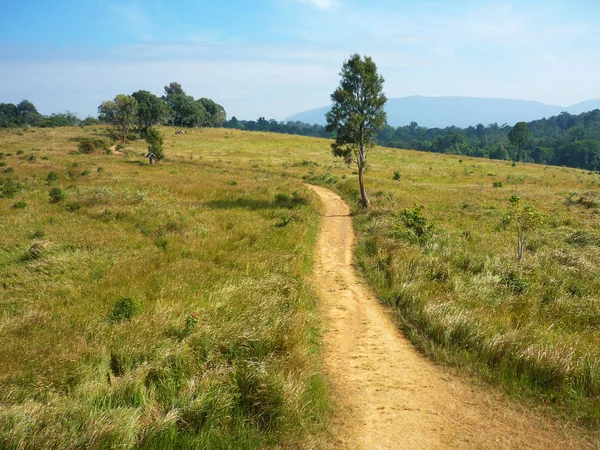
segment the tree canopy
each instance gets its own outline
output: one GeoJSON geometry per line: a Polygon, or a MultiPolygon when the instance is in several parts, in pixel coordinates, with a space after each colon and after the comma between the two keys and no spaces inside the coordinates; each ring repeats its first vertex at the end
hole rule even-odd
{"type": "Polygon", "coordinates": [[[113,131],[119,140],[124,143],[127,139],[129,133],[133,128],[137,120],[138,106],[136,99],[132,96],[120,94],[116,96],[114,100],[110,101],[106,101],[101,104],[98,109],[100,120],[112,126],[113,131]]]}

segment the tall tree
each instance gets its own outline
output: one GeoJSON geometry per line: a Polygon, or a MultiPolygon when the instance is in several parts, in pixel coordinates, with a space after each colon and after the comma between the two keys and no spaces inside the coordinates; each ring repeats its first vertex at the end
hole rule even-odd
{"type": "Polygon", "coordinates": [[[99,120],[112,126],[115,133],[119,140],[123,143],[127,140],[128,135],[135,125],[137,118],[137,113],[138,107],[136,99],[130,95],[116,95],[115,100],[103,102],[98,108],[99,120]]]}
{"type": "Polygon", "coordinates": [[[343,65],[340,74],[341,78],[340,85],[331,96],[333,103],[332,109],[326,114],[327,124],[327,131],[336,133],[335,141],[332,145],[333,154],[344,159],[347,164],[357,164],[362,207],[367,208],[371,205],[364,186],[364,172],[366,168],[368,152],[374,147],[378,131],[384,127],[386,120],[386,114],[384,108],[387,99],[383,92],[384,78],[377,73],[377,66],[370,57],[354,54],[343,65]]]}
{"type": "Polygon", "coordinates": [[[226,113],[223,107],[212,100],[206,98],[202,98],[198,100],[203,106],[207,114],[204,121],[203,126],[218,127],[222,126],[226,119],[226,113]]]}
{"type": "Polygon", "coordinates": [[[30,101],[26,100],[22,100],[17,106],[17,112],[18,120],[19,124],[25,125],[29,125],[34,126],[39,125],[43,117],[37,110],[35,106],[30,101]]]}
{"type": "Polygon", "coordinates": [[[180,84],[176,82],[172,82],[167,86],[165,86],[164,91],[165,91],[165,95],[185,95],[185,93],[180,84]]]}
{"type": "Polygon", "coordinates": [[[530,132],[527,123],[523,122],[518,122],[512,129],[508,134],[508,138],[510,143],[517,148],[517,161],[521,161],[522,153],[530,141],[530,132]]]}
{"type": "Polygon", "coordinates": [[[137,122],[137,126],[143,136],[146,136],[148,129],[162,123],[168,114],[169,110],[167,105],[164,100],[149,92],[150,91],[141,90],[132,94],[138,103],[137,122]]]}

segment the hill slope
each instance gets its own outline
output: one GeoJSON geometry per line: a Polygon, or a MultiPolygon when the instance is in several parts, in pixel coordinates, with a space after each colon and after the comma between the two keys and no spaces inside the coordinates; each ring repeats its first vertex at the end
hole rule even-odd
{"type": "MultiPolygon", "coordinates": [[[[600,107],[600,100],[590,100],[567,107],[553,105],[532,101],[492,98],[458,97],[433,97],[412,96],[400,98],[389,98],[386,108],[388,115],[388,124],[395,127],[409,124],[414,121],[421,125],[429,128],[453,126],[466,127],[480,123],[484,124],[497,123],[501,125],[505,123],[512,125],[519,121],[530,121],[559,114],[563,111],[575,114],[592,110],[600,107]]],[[[285,121],[299,121],[311,124],[325,124],[325,114],[331,107],[327,106],[295,114],[285,121]]]]}

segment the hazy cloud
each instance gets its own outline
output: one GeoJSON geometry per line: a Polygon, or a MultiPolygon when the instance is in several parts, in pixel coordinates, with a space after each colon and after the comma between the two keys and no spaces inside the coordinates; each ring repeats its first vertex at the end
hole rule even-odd
{"type": "Polygon", "coordinates": [[[308,5],[315,7],[320,10],[330,10],[335,8],[339,6],[340,2],[339,0],[295,0],[296,2],[308,5]]]}

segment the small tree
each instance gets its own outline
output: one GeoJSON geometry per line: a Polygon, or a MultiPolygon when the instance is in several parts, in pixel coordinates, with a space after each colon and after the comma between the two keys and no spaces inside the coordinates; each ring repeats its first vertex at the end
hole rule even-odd
{"type": "Polygon", "coordinates": [[[340,85],[331,96],[333,103],[332,110],[326,114],[328,132],[335,132],[336,139],[332,146],[332,151],[335,156],[343,158],[348,165],[353,163],[357,165],[362,207],[367,208],[371,205],[365,189],[363,176],[366,166],[368,151],[374,147],[377,134],[384,126],[386,121],[386,115],[384,108],[387,99],[383,92],[383,85],[384,79],[377,72],[377,67],[370,57],[354,54],[343,65],[340,74],[341,78],[340,85]]]}
{"type": "Polygon", "coordinates": [[[128,135],[135,125],[137,120],[138,104],[134,97],[127,95],[117,95],[113,101],[108,101],[104,102],[98,107],[99,119],[103,122],[112,126],[115,133],[119,140],[124,144],[128,135]]]}
{"type": "Polygon", "coordinates": [[[504,221],[505,226],[512,224],[514,225],[517,231],[517,256],[519,261],[521,261],[523,257],[523,249],[527,234],[537,226],[541,220],[541,214],[532,206],[527,204],[523,204],[521,198],[515,195],[512,195],[509,200],[511,207],[509,213],[505,216],[504,221]]]}
{"type": "Polygon", "coordinates": [[[155,128],[149,128],[146,133],[146,138],[148,145],[148,149],[149,153],[153,153],[159,161],[164,158],[163,145],[163,137],[159,130],[155,128]]]}
{"type": "Polygon", "coordinates": [[[509,133],[508,138],[510,143],[517,148],[517,161],[521,161],[522,153],[523,151],[529,143],[530,139],[530,132],[527,123],[523,122],[517,122],[509,133]]]}

